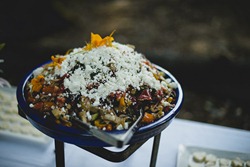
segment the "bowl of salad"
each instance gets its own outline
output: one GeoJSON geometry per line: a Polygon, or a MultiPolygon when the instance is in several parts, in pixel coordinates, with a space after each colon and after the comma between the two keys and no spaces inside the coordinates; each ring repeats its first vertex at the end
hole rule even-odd
{"type": "Polygon", "coordinates": [[[24,77],[17,89],[17,97],[19,110],[36,128],[49,136],[59,140],[78,145],[85,146],[109,146],[110,144],[102,140],[89,132],[88,128],[84,130],[75,125],[73,119],[77,119],[87,125],[91,129],[96,129],[101,132],[113,135],[122,133],[128,131],[137,122],[137,129],[127,144],[133,143],[147,139],[158,134],[167,127],[180,110],[183,100],[183,92],[180,84],[174,76],[168,71],[152,63],[142,54],[137,52],[133,46],[119,43],[114,41],[112,34],[103,38],[100,35],[91,33],[91,41],[82,47],[71,49],[65,54],[51,56],[51,60],[37,67],[24,77]],[[139,121],[139,114],[142,114],[139,121]]]}

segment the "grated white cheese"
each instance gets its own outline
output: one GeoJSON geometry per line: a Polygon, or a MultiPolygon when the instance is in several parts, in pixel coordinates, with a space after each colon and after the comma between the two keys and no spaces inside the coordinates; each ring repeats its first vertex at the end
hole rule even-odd
{"type": "Polygon", "coordinates": [[[40,67],[36,69],[33,71],[34,78],[35,77],[40,74],[42,73],[43,69],[44,68],[40,67]]]}
{"type": "Polygon", "coordinates": [[[126,90],[130,84],[137,89],[144,84],[146,84],[153,88],[157,90],[161,89],[162,85],[159,81],[154,78],[152,71],[155,69],[150,69],[150,67],[144,63],[145,59],[143,55],[134,51],[134,49],[126,45],[121,44],[113,41],[113,47],[102,46],[89,51],[85,51],[81,49],[74,49],[66,58],[62,63],[60,68],[56,67],[55,73],[52,75],[58,75],[63,76],[67,73],[70,76],[64,79],[64,86],[69,89],[72,94],[80,94],[95,100],[93,104],[95,106],[100,105],[100,99],[105,99],[110,93],[118,90],[122,91],[126,91],[126,90]],[[111,64],[115,68],[111,71],[111,64]]]}

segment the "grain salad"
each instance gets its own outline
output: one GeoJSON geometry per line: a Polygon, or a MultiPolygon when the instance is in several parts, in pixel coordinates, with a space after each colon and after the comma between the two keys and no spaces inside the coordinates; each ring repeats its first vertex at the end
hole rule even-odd
{"type": "Polygon", "coordinates": [[[131,124],[137,119],[138,111],[143,109],[144,115],[142,120],[142,124],[149,124],[160,118],[170,111],[175,106],[175,100],[177,84],[167,77],[161,72],[142,54],[137,52],[133,46],[119,43],[114,41],[113,33],[103,38],[97,34],[91,33],[91,41],[83,47],[72,49],[64,55],[57,55],[51,56],[51,62],[33,71],[32,77],[26,86],[26,98],[30,107],[38,111],[46,118],[52,118],[58,123],[68,126],[72,126],[70,119],[74,115],[84,122],[88,123],[100,129],[110,131],[128,129],[131,124]]]}

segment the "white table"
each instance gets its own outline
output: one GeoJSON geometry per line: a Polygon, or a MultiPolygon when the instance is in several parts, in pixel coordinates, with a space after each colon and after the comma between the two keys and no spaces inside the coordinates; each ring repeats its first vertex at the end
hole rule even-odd
{"type": "MultiPolygon", "coordinates": [[[[156,166],[159,167],[176,167],[178,148],[180,144],[192,146],[197,146],[215,149],[233,151],[237,152],[250,153],[250,131],[241,130],[197,122],[178,119],[174,119],[172,123],[161,134],[160,146],[156,166]]],[[[0,167],[10,167],[14,166],[19,167],[32,167],[36,166],[41,167],[55,166],[54,145],[53,139],[46,145],[38,145],[30,143],[9,141],[0,136],[0,167]]],[[[149,166],[152,149],[153,138],[150,139],[125,161],[118,163],[110,162],[99,157],[71,144],[65,144],[65,161],[66,167],[78,167],[101,166],[118,167],[149,166]]]]}

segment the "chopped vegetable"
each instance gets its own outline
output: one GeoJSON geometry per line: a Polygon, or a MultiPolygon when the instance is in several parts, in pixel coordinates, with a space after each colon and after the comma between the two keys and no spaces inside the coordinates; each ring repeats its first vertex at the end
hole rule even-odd
{"type": "Polygon", "coordinates": [[[153,114],[146,112],[144,114],[144,118],[143,116],[142,121],[144,123],[150,123],[154,121],[154,119],[155,119],[153,114]]]}

